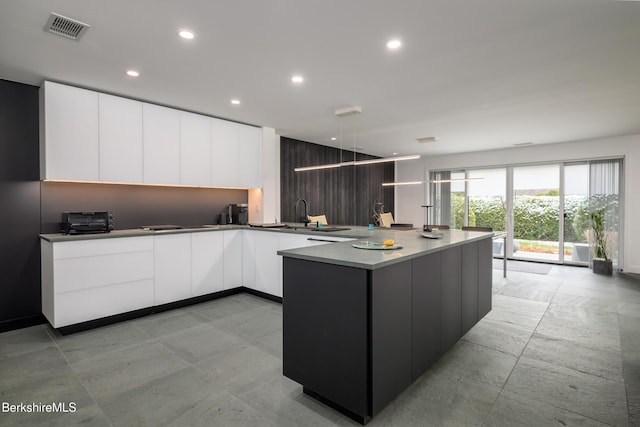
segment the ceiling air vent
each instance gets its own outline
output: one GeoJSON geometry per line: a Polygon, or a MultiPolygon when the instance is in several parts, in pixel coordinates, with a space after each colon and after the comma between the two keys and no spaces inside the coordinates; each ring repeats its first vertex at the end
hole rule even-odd
{"type": "Polygon", "coordinates": [[[45,27],[46,31],[75,40],[78,40],[86,31],[90,26],[87,24],[81,22],[52,12],[45,27]]]}
{"type": "Polygon", "coordinates": [[[417,138],[417,141],[420,143],[430,143],[435,142],[439,139],[438,138],[434,136],[430,136],[430,137],[417,138]]]}

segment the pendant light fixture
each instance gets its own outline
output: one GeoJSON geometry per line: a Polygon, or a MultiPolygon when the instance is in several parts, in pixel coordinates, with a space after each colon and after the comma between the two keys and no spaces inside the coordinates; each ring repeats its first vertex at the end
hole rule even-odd
{"type": "MultiPolygon", "coordinates": [[[[340,141],[341,145],[340,150],[340,162],[328,164],[300,167],[293,168],[295,172],[300,172],[326,169],[349,166],[356,166],[401,161],[419,159],[421,155],[411,155],[392,157],[378,158],[363,160],[356,160],[356,137],[355,126],[353,140],[354,145],[353,150],[353,161],[342,161],[342,126],[340,126],[340,141]]],[[[359,114],[363,111],[360,106],[352,106],[341,108],[335,110],[335,116],[340,118],[359,114]]],[[[393,184],[382,184],[385,185],[395,185],[393,184]]]]}
{"type": "Polygon", "coordinates": [[[414,185],[426,183],[433,183],[437,184],[444,183],[463,182],[483,180],[485,177],[476,177],[474,178],[463,178],[445,179],[439,180],[421,181],[399,182],[393,182],[383,183],[382,186],[393,186],[410,185],[414,185]]]}

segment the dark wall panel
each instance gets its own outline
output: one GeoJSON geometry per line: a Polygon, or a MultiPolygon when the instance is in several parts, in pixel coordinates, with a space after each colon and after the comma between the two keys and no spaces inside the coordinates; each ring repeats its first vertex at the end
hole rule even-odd
{"type": "Polygon", "coordinates": [[[186,226],[217,223],[218,215],[226,205],[234,203],[248,203],[248,190],[242,190],[174,187],[156,186],[112,185],[74,183],[42,182],[42,233],[54,233],[60,231],[60,217],[62,211],[114,211],[116,229],[136,228],[145,225],[174,224],[186,226]]]}
{"type": "Polygon", "coordinates": [[[0,80],[0,236],[0,273],[0,331],[39,322],[41,318],[39,229],[40,225],[39,139],[38,100],[38,87],[0,80]]]}
{"type": "MultiPolygon", "coordinates": [[[[294,172],[294,167],[307,166],[353,160],[353,152],[319,145],[282,137],[280,142],[281,160],[281,214],[283,222],[299,222],[300,218],[295,216],[294,205],[298,198],[305,198],[309,205],[309,215],[326,214],[329,224],[368,225],[372,220],[374,202],[378,200],[383,204],[386,212],[393,212],[394,204],[394,187],[382,187],[383,182],[394,180],[395,167],[393,163],[344,167],[304,172],[294,172]]],[[[362,160],[376,157],[357,153],[356,159],[362,160]]]]}

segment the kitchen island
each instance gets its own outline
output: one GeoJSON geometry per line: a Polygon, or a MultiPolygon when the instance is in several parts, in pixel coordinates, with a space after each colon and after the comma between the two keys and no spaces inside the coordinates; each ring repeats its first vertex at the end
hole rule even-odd
{"type": "Polygon", "coordinates": [[[279,251],[283,258],[283,374],[303,385],[304,392],[365,424],[422,374],[463,335],[491,310],[492,260],[492,233],[446,230],[438,240],[425,239],[414,231],[376,233],[371,240],[392,238],[404,248],[397,250],[364,250],[354,248],[351,241],[322,246],[279,251]]]}

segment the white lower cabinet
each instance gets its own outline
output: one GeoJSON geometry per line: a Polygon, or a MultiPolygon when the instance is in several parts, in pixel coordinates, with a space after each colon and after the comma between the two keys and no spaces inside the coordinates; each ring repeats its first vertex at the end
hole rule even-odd
{"type": "Polygon", "coordinates": [[[155,292],[154,305],[159,305],[186,299],[192,297],[191,284],[191,233],[177,234],[154,236],[155,280],[155,292]]]}
{"type": "Polygon", "coordinates": [[[277,266],[278,258],[277,254],[278,246],[278,233],[256,231],[254,236],[255,252],[255,290],[280,297],[282,296],[281,288],[277,282],[277,266]]]}
{"type": "Polygon", "coordinates": [[[224,289],[224,244],[223,233],[214,231],[209,232],[200,232],[191,234],[191,296],[200,296],[220,291],[224,289]]]}
{"type": "Polygon", "coordinates": [[[255,243],[255,237],[258,232],[250,230],[242,230],[242,280],[243,286],[252,289],[256,289],[256,274],[255,251],[256,250],[255,243]]]}
{"type": "Polygon", "coordinates": [[[254,280],[250,287],[245,280],[245,286],[274,296],[282,297],[282,257],[276,254],[280,250],[285,250],[349,240],[349,238],[340,238],[277,232],[245,230],[245,233],[250,236],[245,241],[250,241],[253,246],[253,251],[247,250],[243,259],[243,267],[244,271],[250,271],[254,280]]]}
{"type": "Polygon", "coordinates": [[[223,236],[223,252],[224,256],[223,279],[223,289],[231,289],[243,286],[243,239],[242,230],[226,230],[221,233],[223,236]]]}
{"type": "Polygon", "coordinates": [[[200,231],[191,233],[161,234],[141,237],[104,238],[52,243],[41,240],[42,290],[42,312],[53,326],[57,328],[127,312],[174,302],[243,286],[277,297],[282,297],[282,258],[277,254],[278,250],[285,250],[352,239],[245,229],[237,230],[200,231]]]}
{"type": "Polygon", "coordinates": [[[154,244],[153,237],[133,237],[131,238],[102,239],[52,243],[41,240],[42,286],[42,309],[45,316],[53,326],[57,328],[152,306],[154,302],[154,244]]]}

